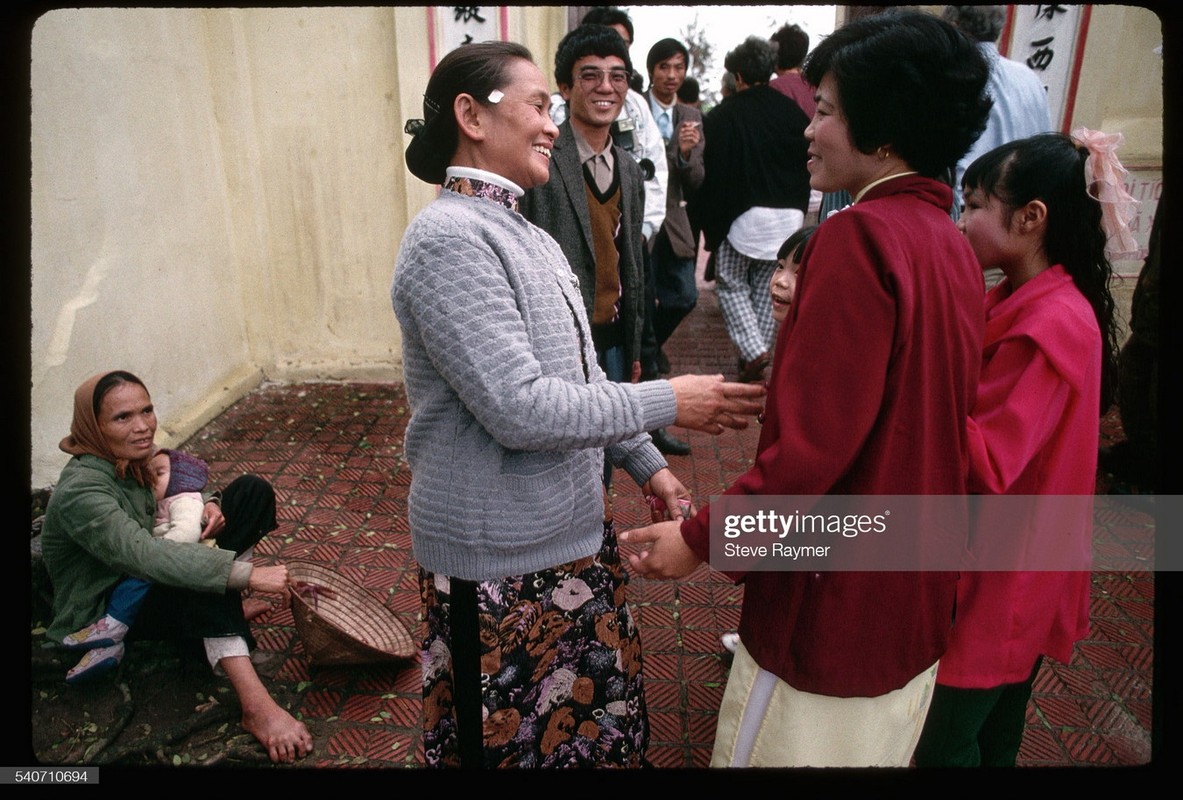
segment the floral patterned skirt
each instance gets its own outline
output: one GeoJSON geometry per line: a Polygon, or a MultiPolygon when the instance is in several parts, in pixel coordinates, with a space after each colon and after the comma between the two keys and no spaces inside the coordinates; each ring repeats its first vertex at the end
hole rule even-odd
{"type": "Polygon", "coordinates": [[[637,767],[645,765],[648,725],[643,689],[640,636],[624,596],[628,578],[622,564],[612,523],[605,523],[604,543],[598,554],[534,573],[474,584],[420,570],[420,586],[428,630],[423,646],[423,719],[426,762],[429,767],[637,767]],[[481,735],[476,739],[477,716],[481,735]]]}

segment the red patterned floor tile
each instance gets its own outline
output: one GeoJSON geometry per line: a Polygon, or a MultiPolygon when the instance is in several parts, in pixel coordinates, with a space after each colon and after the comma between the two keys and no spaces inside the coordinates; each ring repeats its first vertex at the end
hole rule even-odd
{"type": "Polygon", "coordinates": [[[710,606],[713,602],[713,593],[710,586],[706,584],[691,584],[680,587],[678,594],[680,602],[685,605],[691,605],[710,606]]]}
{"type": "Polygon", "coordinates": [[[683,735],[683,720],[680,712],[671,711],[649,710],[649,720],[651,741],[654,745],[662,743],[669,744],[681,744],[683,735]]]}
{"type": "Polygon", "coordinates": [[[341,705],[340,716],[343,720],[359,723],[378,723],[382,721],[382,715],[384,711],[389,715],[386,709],[387,701],[379,696],[359,693],[345,699],[341,705]]]}
{"type": "Polygon", "coordinates": [[[275,679],[294,683],[308,681],[312,676],[308,664],[304,657],[303,652],[298,647],[293,649],[292,654],[275,673],[275,679]]]}
{"type": "Polygon", "coordinates": [[[1152,727],[1154,712],[1152,698],[1142,700],[1125,697],[1124,702],[1131,712],[1134,715],[1143,731],[1151,731],[1152,727]]]}
{"type": "Polygon", "coordinates": [[[678,632],[671,627],[655,628],[641,625],[641,639],[644,652],[657,654],[674,650],[678,647],[678,632]]]}
{"type": "Polygon", "coordinates": [[[710,625],[709,629],[682,627],[682,640],[687,657],[691,658],[721,654],[723,650],[720,640],[721,630],[714,625],[714,614],[706,613],[704,623],[710,625]]]}
{"type": "Polygon", "coordinates": [[[717,718],[717,707],[709,712],[687,711],[685,715],[689,741],[691,745],[702,745],[709,748],[713,747],[718,717],[717,718]]]}
{"type": "Polygon", "coordinates": [[[1067,755],[1058,737],[1049,729],[1028,727],[1025,731],[1016,763],[1017,766],[1063,766],[1067,761],[1067,755]]]}
{"type": "Polygon", "coordinates": [[[1104,742],[1113,753],[1116,764],[1124,766],[1143,766],[1151,763],[1152,751],[1150,737],[1145,735],[1145,731],[1135,726],[1128,730],[1132,736],[1108,732],[1104,734],[1104,742]]]}
{"type": "Polygon", "coordinates": [[[1033,684],[1033,695],[1048,694],[1063,692],[1065,688],[1064,684],[1058,674],[1045,663],[1037,675],[1036,679],[1033,684]]]}
{"type": "Polygon", "coordinates": [[[1057,668],[1056,672],[1064,686],[1064,690],[1067,694],[1086,697],[1101,696],[1107,694],[1107,689],[1100,677],[1100,672],[1092,668],[1081,665],[1071,668],[1065,667],[1057,668]]]}
{"type": "Polygon", "coordinates": [[[725,682],[730,669],[731,657],[720,647],[716,653],[702,656],[687,655],[681,660],[683,679],[693,682],[725,682]]]}
{"type": "Polygon", "coordinates": [[[1118,763],[1115,755],[1106,743],[1103,736],[1091,730],[1083,731],[1065,731],[1060,733],[1060,739],[1071,762],[1076,764],[1114,765],[1118,763]]]}
{"type": "Polygon", "coordinates": [[[721,702],[726,681],[725,678],[705,681],[690,681],[687,685],[687,709],[699,711],[717,713],[721,702]]]}
{"type": "Polygon", "coordinates": [[[1098,669],[1120,669],[1127,666],[1127,662],[1120,648],[1114,645],[1091,642],[1078,643],[1078,651],[1087,662],[1098,669]]]}
{"type": "Polygon", "coordinates": [[[674,605],[677,599],[678,586],[674,583],[667,581],[647,581],[644,579],[638,579],[635,583],[644,584],[644,588],[646,600],[653,603],[674,605]]]}
{"type": "Polygon", "coordinates": [[[392,687],[392,691],[408,693],[413,692],[419,695],[422,690],[422,671],[416,663],[414,666],[403,669],[396,673],[392,687]]]}
{"type": "Polygon", "coordinates": [[[645,669],[645,691],[646,703],[650,709],[665,710],[676,710],[680,713],[684,705],[682,697],[682,682],[677,680],[655,680],[651,670],[645,669]]]}
{"type": "Polygon", "coordinates": [[[649,648],[643,655],[644,671],[645,676],[654,680],[663,681],[667,680],[676,681],[682,680],[681,667],[681,661],[678,654],[665,653],[649,648]]]}
{"type": "Polygon", "coordinates": [[[1070,697],[1056,696],[1033,697],[1033,702],[1048,725],[1054,728],[1066,727],[1079,728],[1087,727],[1090,723],[1089,717],[1076,699],[1070,697]]]}
{"type": "Polygon", "coordinates": [[[339,692],[320,690],[311,690],[304,693],[299,708],[304,719],[324,718],[336,716],[343,697],[339,692]]]}
{"type": "Polygon", "coordinates": [[[1119,608],[1133,619],[1138,620],[1152,622],[1154,617],[1154,607],[1152,603],[1141,600],[1125,599],[1120,599],[1116,601],[1119,608]]]}
{"type": "Polygon", "coordinates": [[[686,764],[686,757],[683,752],[684,748],[681,744],[674,746],[651,746],[646,754],[648,759],[653,766],[660,769],[674,769],[683,768],[686,764]]]}
{"type": "Polygon", "coordinates": [[[345,727],[330,739],[326,748],[329,755],[350,757],[355,760],[348,765],[361,766],[373,761],[397,765],[403,761],[403,757],[414,745],[412,737],[405,732],[376,726],[363,728],[353,727],[345,727]]]}
{"type": "Polygon", "coordinates": [[[1090,639],[1094,641],[1111,642],[1125,642],[1136,641],[1148,644],[1153,644],[1153,635],[1141,630],[1139,626],[1134,625],[1122,619],[1115,619],[1099,618],[1091,621],[1090,639]]]}
{"type": "Polygon", "coordinates": [[[690,756],[689,763],[683,765],[688,768],[703,769],[709,768],[713,749],[713,743],[711,747],[691,747],[689,752],[690,756]]]}
{"type": "Polygon", "coordinates": [[[640,623],[647,627],[678,627],[680,616],[680,611],[672,605],[649,603],[636,610],[640,623]]]}

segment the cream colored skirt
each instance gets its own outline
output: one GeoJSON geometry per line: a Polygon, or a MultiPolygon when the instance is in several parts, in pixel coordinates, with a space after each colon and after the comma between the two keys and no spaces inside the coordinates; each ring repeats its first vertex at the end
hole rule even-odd
{"type": "Polygon", "coordinates": [[[931,699],[937,671],[936,663],[899,689],[877,697],[838,698],[799,691],[757,665],[741,642],[737,649],[719,713],[711,767],[908,767],[920,735],[931,699]]]}

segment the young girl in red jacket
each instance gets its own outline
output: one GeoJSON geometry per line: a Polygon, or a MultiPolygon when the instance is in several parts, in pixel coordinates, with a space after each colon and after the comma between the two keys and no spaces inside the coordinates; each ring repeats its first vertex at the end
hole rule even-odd
{"type": "MultiPolygon", "coordinates": [[[[1108,288],[1112,257],[1136,255],[1137,247],[1127,228],[1135,205],[1121,183],[1125,173],[1114,153],[1122,138],[1082,129],[1071,135],[1045,134],[1006,144],[978,158],[963,175],[966,205],[958,223],[984,269],[998,266],[1007,277],[985,295],[986,331],[978,394],[967,424],[970,446],[970,492],[986,495],[1092,495],[1095,491],[1100,416],[1112,402],[1117,352],[1114,303],[1108,288]]],[[[952,640],[940,663],[933,699],[915,755],[916,766],[1015,766],[1032,686],[1045,656],[1067,663],[1075,643],[1088,633],[1090,572],[1078,571],[971,571],[960,576],[952,640]]],[[[1035,535],[1049,536],[1048,526],[1034,526],[1035,535]]]]}

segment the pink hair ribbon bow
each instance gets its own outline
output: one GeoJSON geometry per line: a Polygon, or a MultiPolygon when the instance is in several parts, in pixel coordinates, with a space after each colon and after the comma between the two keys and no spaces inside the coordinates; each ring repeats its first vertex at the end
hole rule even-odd
{"type": "Polygon", "coordinates": [[[1087,149],[1089,153],[1084,165],[1087,190],[1100,203],[1102,211],[1102,228],[1106,236],[1105,254],[1112,260],[1145,258],[1146,253],[1138,244],[1130,232],[1129,225],[1136,213],[1137,203],[1125,188],[1124,182],[1128,173],[1117,157],[1116,150],[1125,140],[1121,133],[1110,134],[1081,127],[1072,133],[1072,138],[1087,149]]]}

